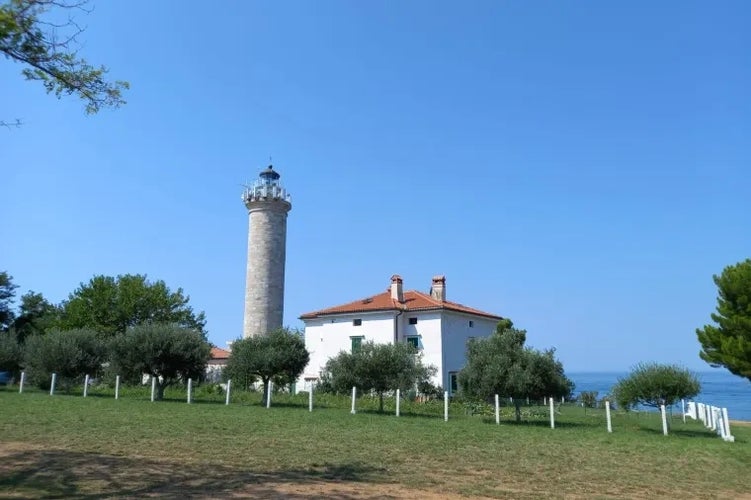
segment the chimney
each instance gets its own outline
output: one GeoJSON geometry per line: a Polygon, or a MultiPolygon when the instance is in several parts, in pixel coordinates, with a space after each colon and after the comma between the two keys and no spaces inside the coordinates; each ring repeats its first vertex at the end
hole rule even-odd
{"type": "Polygon", "coordinates": [[[390,285],[391,297],[392,299],[402,303],[404,302],[403,288],[403,284],[401,276],[397,275],[393,275],[391,278],[391,287],[390,285]]]}
{"type": "Polygon", "coordinates": [[[446,300],[446,289],[445,282],[446,280],[444,275],[433,276],[430,292],[431,297],[436,300],[443,302],[446,300]]]}

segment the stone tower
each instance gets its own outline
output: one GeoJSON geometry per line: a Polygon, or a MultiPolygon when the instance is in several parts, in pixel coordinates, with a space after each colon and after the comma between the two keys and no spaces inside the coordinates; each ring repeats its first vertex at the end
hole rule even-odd
{"type": "Polygon", "coordinates": [[[265,334],[282,327],[283,319],[287,215],[291,208],[290,197],[279,181],[280,175],[271,165],[260,173],[258,180],[244,191],[242,198],[249,213],[248,252],[246,275],[243,338],[265,334]]]}

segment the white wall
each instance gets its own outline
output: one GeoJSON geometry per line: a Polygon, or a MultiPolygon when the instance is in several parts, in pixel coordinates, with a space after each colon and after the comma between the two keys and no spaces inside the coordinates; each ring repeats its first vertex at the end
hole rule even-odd
{"type": "Polygon", "coordinates": [[[455,312],[443,311],[442,316],[442,332],[443,358],[442,372],[440,373],[441,383],[445,390],[450,390],[449,373],[459,371],[466,365],[466,344],[470,337],[486,337],[492,334],[495,330],[498,320],[475,316],[455,312]],[[469,321],[473,321],[473,327],[469,326],[469,321]]]}
{"type": "Polygon", "coordinates": [[[428,311],[426,312],[406,312],[402,314],[400,318],[399,335],[399,341],[406,341],[407,337],[414,336],[419,336],[419,349],[422,356],[422,362],[426,365],[432,365],[437,368],[437,372],[432,381],[433,384],[443,386],[441,375],[443,362],[442,349],[443,345],[442,340],[441,313],[438,311],[428,311]],[[417,325],[409,325],[409,318],[417,318],[417,325]]]}
{"type": "Polygon", "coordinates": [[[305,345],[310,354],[310,360],[297,385],[298,390],[309,390],[311,384],[304,379],[318,378],[327,361],[342,351],[351,352],[351,337],[356,336],[363,337],[363,342],[370,341],[377,343],[394,343],[394,320],[396,312],[382,312],[347,314],[334,317],[319,318],[305,321],[305,345]],[[353,326],[353,319],[362,319],[362,326],[353,326]]]}
{"type": "Polygon", "coordinates": [[[328,360],[343,351],[351,352],[351,337],[358,336],[363,337],[363,342],[390,343],[394,342],[394,326],[396,320],[398,333],[397,341],[406,342],[408,337],[417,335],[423,363],[437,367],[437,373],[432,382],[449,391],[449,373],[461,371],[466,362],[466,341],[472,337],[485,337],[491,335],[495,330],[498,320],[446,311],[406,312],[399,315],[395,312],[383,312],[346,314],[333,317],[305,320],[305,339],[306,347],[310,353],[310,360],[297,384],[297,391],[310,390],[310,379],[317,379],[328,360]],[[353,326],[353,319],[362,319],[362,326],[353,326]],[[417,324],[409,325],[409,318],[417,318],[417,324]],[[469,321],[473,321],[473,327],[469,326],[469,321]]]}

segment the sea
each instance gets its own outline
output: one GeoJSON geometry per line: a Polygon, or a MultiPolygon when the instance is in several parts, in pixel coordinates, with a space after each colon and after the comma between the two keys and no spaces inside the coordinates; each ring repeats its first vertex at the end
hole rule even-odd
{"type": "MultiPolygon", "coordinates": [[[[721,407],[727,407],[730,420],[738,420],[751,421],[751,383],[748,379],[736,376],[724,370],[718,370],[713,371],[695,372],[701,384],[701,392],[692,400],[694,401],[721,407]]],[[[627,376],[628,372],[572,372],[566,374],[575,384],[574,394],[578,396],[582,391],[597,391],[600,398],[610,393],[611,389],[619,379],[627,376]]],[[[680,410],[680,402],[676,407],[680,410]]]]}

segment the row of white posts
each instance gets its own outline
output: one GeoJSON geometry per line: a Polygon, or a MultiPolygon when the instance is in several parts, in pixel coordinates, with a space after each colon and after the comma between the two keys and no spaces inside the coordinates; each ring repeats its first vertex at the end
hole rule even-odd
{"type": "MultiPolygon", "coordinates": [[[[685,401],[682,401],[684,424],[687,415],[704,423],[706,427],[717,432],[726,441],[735,441],[730,430],[727,408],[721,408],[700,403],[689,402],[687,412],[685,401]]],[[[554,398],[544,398],[544,403],[549,403],[550,425],[551,429],[555,428],[554,398]]],[[[668,425],[665,405],[661,405],[660,409],[662,424],[663,434],[668,436],[668,425]]],[[[605,401],[607,432],[612,433],[612,427],[610,401],[605,401]]],[[[500,425],[500,413],[499,396],[495,394],[495,423],[500,425]]],[[[351,400],[351,414],[356,414],[356,405],[357,389],[353,385],[351,400]]],[[[447,390],[444,394],[444,421],[448,421],[449,399],[447,390]]],[[[226,389],[225,405],[230,405],[231,380],[227,380],[226,389]]],[[[192,403],[192,380],[189,377],[187,387],[187,403],[192,403]]],[[[266,408],[270,408],[271,403],[272,385],[270,380],[266,397],[266,408]]],[[[396,417],[400,416],[400,390],[396,389],[396,417]]],[[[152,377],[151,392],[151,401],[155,402],[156,384],[156,378],[152,377]]],[[[83,397],[87,397],[90,376],[85,375],[83,397]]],[[[115,399],[119,399],[120,375],[116,377],[115,392],[115,399]]],[[[54,395],[56,380],[56,374],[52,373],[50,395],[54,395]]],[[[313,412],[313,385],[309,393],[309,411],[313,412]]],[[[19,393],[23,392],[25,380],[25,372],[21,372],[19,393]]]]}
{"type": "Polygon", "coordinates": [[[683,416],[685,422],[686,415],[696,420],[701,420],[705,427],[716,432],[724,440],[730,442],[734,442],[734,437],[731,433],[727,408],[722,408],[702,403],[688,402],[688,409],[684,409],[683,416]]]}

